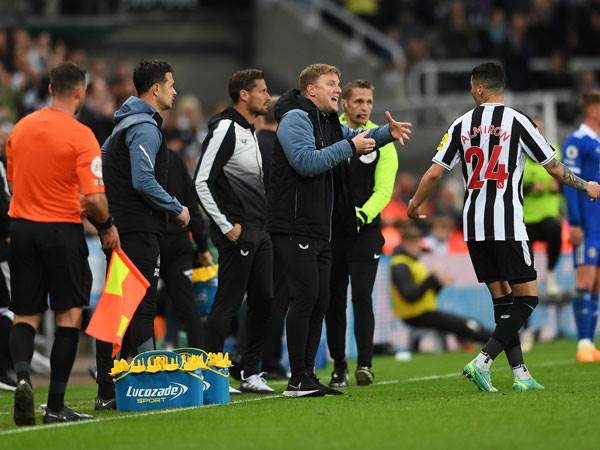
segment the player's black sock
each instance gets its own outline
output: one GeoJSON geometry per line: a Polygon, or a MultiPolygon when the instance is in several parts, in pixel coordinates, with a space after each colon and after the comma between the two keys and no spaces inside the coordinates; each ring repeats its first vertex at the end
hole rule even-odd
{"type": "Polygon", "coordinates": [[[36,331],[32,326],[23,322],[13,325],[12,330],[11,329],[9,346],[14,369],[17,377],[17,381],[25,380],[31,385],[30,373],[31,371],[30,365],[34,350],[34,339],[36,331]]]}
{"type": "Polygon", "coordinates": [[[56,331],[50,359],[51,365],[51,375],[48,398],[48,408],[53,411],[58,412],[64,407],[64,397],[69,377],[76,357],[79,335],[79,329],[72,327],[57,327],[56,331]]]}
{"type": "Polygon", "coordinates": [[[538,296],[524,296],[522,297],[515,297],[513,304],[507,311],[500,315],[494,332],[491,339],[482,350],[493,359],[509,344],[529,317],[538,303],[538,296]]]}
{"type": "Polygon", "coordinates": [[[10,335],[12,327],[12,321],[10,318],[0,314],[0,369],[8,369],[12,367],[12,363],[10,357],[10,349],[9,345],[10,339],[10,335]]]}
{"type": "MultiPolygon", "coordinates": [[[[518,331],[514,336],[512,340],[510,340],[504,349],[507,359],[511,368],[516,367],[524,363],[518,331]]],[[[494,313],[495,322],[498,323],[499,318],[507,312],[512,305],[514,300],[512,293],[508,294],[508,295],[498,298],[493,299],[494,313]]]]}

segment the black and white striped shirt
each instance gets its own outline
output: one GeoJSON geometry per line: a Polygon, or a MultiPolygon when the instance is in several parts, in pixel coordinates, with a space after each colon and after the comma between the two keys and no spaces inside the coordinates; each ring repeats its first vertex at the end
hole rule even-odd
{"type": "Polygon", "coordinates": [[[449,171],[460,162],[466,186],[463,213],[463,233],[466,241],[503,240],[523,241],[528,239],[523,219],[523,199],[522,186],[525,161],[528,156],[542,166],[555,158],[555,151],[546,141],[529,118],[516,110],[499,103],[484,103],[455,120],[449,128],[439,145],[433,161],[449,171]]]}

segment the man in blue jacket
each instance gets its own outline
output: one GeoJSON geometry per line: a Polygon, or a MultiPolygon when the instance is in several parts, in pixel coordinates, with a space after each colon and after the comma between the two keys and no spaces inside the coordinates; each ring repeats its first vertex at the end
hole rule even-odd
{"type": "MultiPolygon", "coordinates": [[[[156,291],[159,274],[159,237],[165,232],[168,214],[175,217],[183,227],[187,226],[190,216],[188,209],[166,191],[169,155],[161,128],[162,120],[160,113],[171,108],[176,94],[172,68],[167,62],[142,60],[134,70],[133,81],[139,97],[129,97],[115,114],[115,126],[111,134],[102,147],[104,181],[110,209],[115,222],[121,233],[121,247],[150,284],[132,319],[125,336],[122,354],[134,354],[154,349],[153,323],[156,312],[156,291]]],[[[114,385],[109,373],[112,366],[112,344],[97,340],[96,348],[98,395],[95,404],[95,410],[116,409],[114,385]]]]}
{"type": "Polygon", "coordinates": [[[314,373],[315,359],[320,340],[323,320],[329,301],[329,283],[331,264],[331,231],[333,203],[333,167],[349,158],[372,152],[376,148],[398,139],[403,144],[410,134],[411,124],[396,122],[387,111],[388,125],[368,131],[355,131],[340,123],[337,115],[340,93],[340,72],[336,67],[325,64],[313,64],[302,70],[299,79],[299,88],[286,92],[275,106],[275,117],[278,122],[277,139],[273,155],[269,192],[267,225],[274,247],[274,269],[286,277],[290,300],[290,305],[286,322],[288,350],[292,375],[283,396],[290,397],[336,395],[340,392],[320,384],[314,373]]]}

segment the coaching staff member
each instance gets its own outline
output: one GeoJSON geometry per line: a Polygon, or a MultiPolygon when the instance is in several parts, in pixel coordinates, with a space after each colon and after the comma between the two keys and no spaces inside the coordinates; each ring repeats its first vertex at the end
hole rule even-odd
{"type": "MultiPolygon", "coordinates": [[[[331,293],[330,305],[326,314],[326,325],[329,350],[334,362],[334,370],[328,385],[335,388],[348,386],[348,372],[345,352],[346,342],[346,312],[348,285],[350,280],[352,291],[351,297],[354,315],[354,329],[358,354],[355,375],[357,385],[367,385],[373,383],[374,375],[371,368],[375,322],[372,303],[372,293],[384,239],[381,233],[379,215],[391,198],[398,166],[397,149],[390,143],[368,154],[353,158],[336,166],[334,181],[335,196],[333,218],[331,293]]],[[[372,129],[378,126],[370,120],[373,107],[374,86],[366,80],[355,80],[346,84],[342,91],[342,105],[344,112],[339,120],[353,129],[372,129]]]]}
{"type": "Polygon", "coordinates": [[[340,72],[336,67],[325,64],[314,64],[304,68],[299,77],[299,88],[288,91],[280,99],[275,108],[275,117],[279,124],[277,131],[277,143],[274,151],[269,192],[268,229],[272,237],[276,260],[283,262],[274,266],[286,274],[290,300],[290,305],[286,322],[288,350],[292,375],[284,394],[289,397],[320,396],[339,392],[319,384],[314,374],[315,358],[320,339],[323,319],[329,303],[329,282],[331,263],[331,250],[330,246],[333,203],[333,183],[332,168],[342,161],[354,156],[372,152],[376,146],[382,146],[396,139],[408,139],[411,124],[397,122],[386,112],[389,125],[371,130],[355,131],[340,123],[337,115],[340,93],[340,72]]]}
{"type": "MultiPolygon", "coordinates": [[[[172,68],[166,61],[142,60],[134,70],[132,79],[139,97],[129,97],[115,114],[115,127],[102,148],[106,193],[115,222],[121,234],[121,247],[150,284],[132,319],[124,339],[124,354],[133,354],[154,349],[153,324],[156,313],[156,291],[159,272],[159,236],[165,232],[168,214],[175,216],[182,226],[187,226],[190,217],[188,209],[165,190],[168,173],[168,152],[164,135],[161,129],[162,119],[160,113],[171,108],[176,94],[172,68]]],[[[111,353],[112,345],[101,341],[97,341],[98,395],[95,405],[96,409],[115,409],[114,386],[109,373],[112,363],[111,353]]]]}
{"type": "Polygon", "coordinates": [[[93,418],[88,415],[77,413],[64,406],[64,397],[69,376],[76,356],[83,306],[88,305],[91,286],[91,272],[87,261],[88,253],[80,217],[80,191],[84,196],[85,207],[89,217],[99,230],[103,248],[108,251],[119,245],[119,235],[109,214],[102,176],[102,165],[99,146],[91,130],[74,119],[85,98],[85,71],[71,63],[63,63],[51,70],[49,90],[52,97],[51,105],[27,116],[17,123],[7,143],[8,180],[12,182],[13,192],[9,213],[13,221],[11,227],[10,262],[12,298],[10,307],[15,316],[10,338],[10,351],[18,381],[15,393],[14,420],[17,425],[35,425],[34,407],[30,376],[30,364],[34,348],[34,338],[43,313],[48,307],[47,299],[50,294],[49,306],[56,314],[56,332],[50,359],[51,369],[47,408],[44,413],[44,423],[75,421],[93,418]]]}
{"type": "Polygon", "coordinates": [[[248,69],[235,72],[229,80],[229,94],[234,104],[209,121],[209,133],[203,144],[202,154],[195,177],[196,190],[202,206],[211,220],[210,235],[219,253],[218,288],[213,306],[206,324],[206,350],[212,352],[222,352],[225,338],[230,334],[232,319],[239,309],[246,293],[248,306],[247,335],[242,358],[242,381],[240,387],[243,391],[262,393],[274,392],[258,372],[273,295],[272,277],[273,251],[272,244],[265,228],[267,202],[263,177],[262,160],[253,124],[258,116],[264,115],[270,98],[262,70],[248,69]]]}

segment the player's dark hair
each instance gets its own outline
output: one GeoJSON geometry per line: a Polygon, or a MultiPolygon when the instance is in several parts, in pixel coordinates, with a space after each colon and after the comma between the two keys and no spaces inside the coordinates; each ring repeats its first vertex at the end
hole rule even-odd
{"type": "Polygon", "coordinates": [[[145,93],[156,83],[163,84],[166,80],[166,74],[173,71],[171,65],[165,61],[151,60],[141,60],[135,68],[133,74],[133,82],[139,97],[145,93]]]}
{"type": "Polygon", "coordinates": [[[474,68],[471,73],[471,78],[475,81],[485,85],[489,90],[496,91],[501,91],[505,88],[506,80],[505,73],[503,67],[499,64],[491,62],[487,62],[479,65],[474,68]]]}
{"type": "Polygon", "coordinates": [[[64,62],[53,68],[50,73],[50,83],[53,95],[58,96],[68,94],[78,87],[85,84],[85,77],[86,71],[75,64],[71,62],[64,62]]]}
{"type": "Polygon", "coordinates": [[[243,69],[245,70],[236,71],[229,80],[228,89],[229,94],[234,104],[238,103],[241,90],[250,91],[254,86],[256,80],[264,79],[264,75],[263,71],[256,69],[243,69]]]}
{"type": "Polygon", "coordinates": [[[345,84],[342,90],[342,99],[349,100],[352,94],[352,89],[359,88],[368,89],[374,92],[374,85],[370,82],[366,80],[358,79],[349,82],[345,84]]]}

